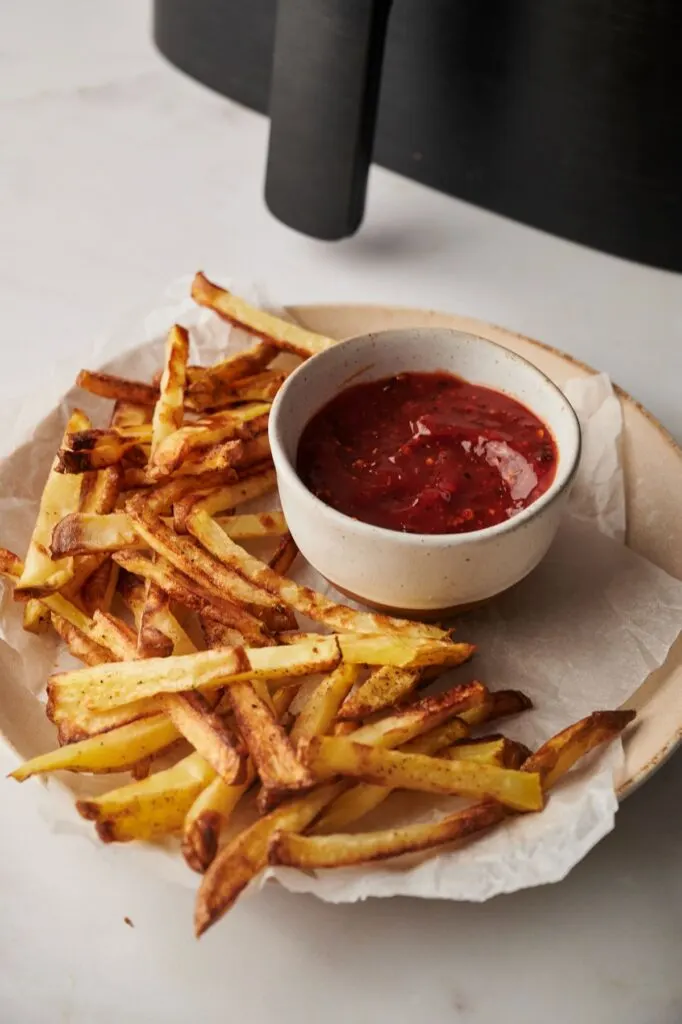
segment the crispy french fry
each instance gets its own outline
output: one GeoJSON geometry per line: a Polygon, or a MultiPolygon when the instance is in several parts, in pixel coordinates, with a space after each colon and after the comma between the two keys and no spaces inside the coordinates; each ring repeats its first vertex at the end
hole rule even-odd
{"type": "Polygon", "coordinates": [[[224,319],[258,337],[268,344],[289,351],[306,358],[324,350],[336,344],[335,340],[314,333],[253,307],[224,289],[220,288],[208,280],[202,273],[197,273],[192,286],[192,296],[198,304],[212,309],[224,319]]]}
{"type": "Polygon", "coordinates": [[[378,633],[366,634],[347,633],[338,636],[344,660],[354,663],[395,666],[407,669],[429,666],[438,666],[444,669],[462,664],[472,656],[475,650],[473,645],[442,640],[428,639],[390,632],[384,635],[378,633]]]}
{"type": "Polygon", "coordinates": [[[73,772],[106,773],[129,770],[138,762],[167,748],[179,739],[179,733],[171,721],[164,715],[157,715],[116,728],[102,735],[80,741],[39,756],[25,762],[11,773],[11,777],[20,782],[34,775],[49,773],[59,770],[65,770],[73,772]]]}
{"type": "Polygon", "coordinates": [[[178,730],[204,758],[222,780],[229,785],[242,782],[245,777],[245,758],[238,748],[235,737],[220,715],[214,712],[204,697],[200,693],[175,694],[167,697],[164,704],[168,716],[178,730]]]}
{"type": "Polygon", "coordinates": [[[426,697],[412,705],[401,709],[384,718],[355,730],[352,734],[353,744],[367,744],[389,748],[400,746],[420,735],[441,725],[449,719],[456,716],[470,708],[481,704],[486,698],[487,690],[479,681],[455,686],[442,693],[426,697]]]}
{"type": "Polygon", "coordinates": [[[110,613],[96,611],[93,617],[93,622],[91,634],[94,640],[112,652],[116,659],[124,662],[134,660],[137,656],[137,636],[130,626],[110,613]]]}
{"type": "MultiPolygon", "coordinates": [[[[390,787],[361,782],[351,787],[334,800],[323,813],[312,829],[313,834],[324,834],[336,832],[359,820],[383,803],[393,791],[390,787]]],[[[468,728],[461,718],[453,718],[440,726],[416,737],[400,747],[404,752],[436,755],[450,744],[467,736],[468,728]]]]}
{"type": "Polygon", "coordinates": [[[224,414],[213,415],[210,419],[186,425],[180,428],[160,442],[155,452],[154,462],[149,468],[149,474],[152,480],[160,480],[177,471],[184,461],[194,454],[211,446],[239,439],[245,440],[252,437],[254,429],[266,431],[270,405],[260,402],[256,402],[224,414]]]}
{"type": "Polygon", "coordinates": [[[199,794],[215,777],[213,770],[199,754],[193,753],[167,770],[156,773],[141,781],[131,783],[95,799],[77,801],[76,807],[82,816],[94,822],[99,836],[104,842],[127,841],[134,839],[149,839],[181,830],[186,815],[199,794]]]}
{"type": "Polygon", "coordinates": [[[191,494],[179,499],[174,507],[174,519],[176,531],[185,533],[188,516],[196,509],[204,510],[211,516],[233,509],[244,502],[257,498],[272,491],[276,484],[276,475],[274,469],[268,468],[262,472],[255,474],[237,482],[214,488],[203,494],[191,494]]]}
{"type": "Polygon", "coordinates": [[[374,713],[401,701],[411,693],[419,683],[422,672],[418,669],[402,669],[389,666],[381,666],[373,671],[365,682],[345,700],[338,713],[339,720],[355,720],[365,718],[374,713]]]}
{"type": "Polygon", "coordinates": [[[61,616],[46,609],[48,615],[50,615],[53,627],[57,633],[66,644],[73,656],[91,666],[97,665],[112,660],[112,655],[110,651],[90,639],[73,624],[61,616]]]}
{"type": "Polygon", "coordinates": [[[287,533],[283,537],[275,552],[268,563],[271,570],[282,576],[287,575],[299,552],[299,550],[291,534],[287,533]]]}
{"type": "Polygon", "coordinates": [[[220,471],[238,467],[246,463],[246,443],[240,440],[230,440],[196,450],[182,462],[176,471],[177,475],[181,477],[186,476],[198,477],[210,472],[220,471]]]}
{"type": "Polygon", "coordinates": [[[166,342],[165,365],[160,384],[160,394],[154,409],[152,421],[152,442],[150,459],[153,465],[159,444],[182,426],[184,415],[184,393],[186,381],[189,350],[189,335],[186,329],[176,324],[171,328],[166,342]]]}
{"type": "Polygon", "coordinates": [[[152,560],[138,553],[129,551],[120,551],[112,556],[116,563],[128,571],[152,580],[174,600],[199,613],[213,618],[227,626],[237,629],[254,643],[263,641],[268,638],[262,623],[236,603],[217,596],[214,590],[193,580],[176,570],[163,559],[152,560]]]}
{"type": "Polygon", "coordinates": [[[229,687],[228,695],[240,733],[248,749],[264,789],[274,796],[288,795],[312,787],[314,781],[312,775],[300,762],[289,739],[268,705],[258,695],[250,681],[236,683],[229,687]]]}
{"type": "Polygon", "coordinates": [[[23,629],[34,634],[39,635],[45,633],[49,626],[50,622],[50,613],[48,608],[37,598],[32,598],[27,601],[23,610],[23,629]]]}
{"type": "MultiPolygon", "coordinates": [[[[54,592],[69,582],[73,575],[74,566],[72,558],[52,560],[49,551],[52,532],[55,526],[64,515],[77,510],[80,493],[81,481],[58,473],[58,459],[54,459],[41,498],[39,511],[25,560],[22,574],[15,587],[15,592],[30,597],[40,597],[54,592]]],[[[71,416],[67,425],[65,436],[89,423],[84,414],[76,410],[71,416]]]]}
{"type": "Polygon", "coordinates": [[[82,370],[77,377],[76,385],[98,396],[137,405],[148,406],[154,406],[158,398],[159,389],[150,385],[105,373],[82,370]]]}
{"type": "Polygon", "coordinates": [[[201,370],[192,381],[188,390],[187,401],[189,406],[198,411],[223,404],[225,391],[229,394],[230,386],[239,379],[243,379],[248,375],[253,375],[264,369],[278,353],[277,348],[259,340],[252,348],[238,353],[215,365],[201,370]]]}
{"type": "Polygon", "coordinates": [[[412,789],[417,791],[492,798],[518,811],[537,811],[542,809],[543,799],[540,775],[536,773],[523,772],[470,762],[446,761],[420,754],[408,753],[357,743],[348,738],[315,736],[299,745],[299,755],[304,763],[320,781],[339,774],[395,788],[412,789]]]}
{"type": "Polygon", "coordinates": [[[211,554],[225,565],[239,572],[254,583],[275,595],[299,612],[339,630],[350,632],[395,634],[405,636],[441,639],[447,636],[444,631],[436,627],[388,617],[374,613],[358,612],[333,602],[311,590],[280,576],[263,563],[230,540],[203,509],[197,509],[190,514],[187,523],[188,529],[206,548],[211,554]]]}
{"type": "Polygon", "coordinates": [[[149,427],[140,426],[128,436],[122,436],[120,432],[112,428],[104,429],[87,428],[67,433],[58,454],[57,470],[66,475],[78,475],[108,467],[112,467],[121,462],[126,455],[141,444],[148,443],[149,427]]]}
{"type": "Polygon", "coordinates": [[[475,725],[513,715],[532,708],[532,701],[520,691],[507,689],[507,690],[489,691],[488,696],[484,704],[471,708],[461,715],[469,725],[475,725]]]}
{"type": "Polygon", "coordinates": [[[361,676],[362,666],[342,662],[332,673],[325,677],[311,694],[296,719],[290,733],[291,742],[295,745],[301,740],[316,735],[328,732],[336,716],[340,704],[361,676]]]}
{"type": "Polygon", "coordinates": [[[462,740],[457,742],[439,755],[449,760],[465,760],[485,764],[490,764],[508,768],[520,768],[531,754],[531,750],[518,743],[501,736],[462,740]]]}
{"type": "Polygon", "coordinates": [[[82,602],[88,614],[92,616],[95,611],[109,612],[116,588],[120,568],[110,558],[106,558],[85,581],[81,589],[82,602]]]}
{"type": "Polygon", "coordinates": [[[157,658],[133,662],[120,662],[53,675],[48,682],[48,696],[82,699],[86,707],[97,710],[104,710],[159,694],[183,692],[196,689],[207,690],[259,676],[273,681],[295,680],[302,676],[330,670],[340,662],[340,652],[337,637],[329,636],[291,646],[210,650],[171,659],[157,658]]]}
{"type": "Polygon", "coordinates": [[[216,408],[223,408],[237,402],[252,401],[272,401],[288,375],[287,371],[266,370],[249,376],[242,376],[230,383],[224,383],[214,378],[209,378],[210,382],[199,396],[198,390],[188,395],[188,403],[197,409],[216,408]]]}
{"type": "Polygon", "coordinates": [[[268,847],[272,836],[280,829],[287,831],[300,831],[306,828],[322,809],[344,789],[344,783],[331,783],[284,805],[269,814],[241,833],[218,854],[204,876],[198,892],[195,914],[195,929],[198,937],[219,919],[234,903],[240,894],[266,865],[268,847]]]}
{"type": "Polygon", "coordinates": [[[255,777],[253,770],[249,764],[246,781],[236,785],[228,785],[218,776],[199,794],[186,815],[183,827],[182,852],[189,867],[200,873],[205,872],[216,856],[220,831],[227,822],[242,797],[251,785],[255,777]]]}
{"type": "MultiPolygon", "coordinates": [[[[359,864],[429,849],[481,832],[503,820],[509,812],[503,805],[491,799],[444,817],[441,821],[355,835],[342,834],[306,837],[281,833],[273,838],[270,848],[269,861],[308,869],[359,864]]],[[[611,742],[633,719],[636,713],[629,711],[596,712],[551,739],[524,763],[522,772],[537,773],[543,778],[545,790],[554,784],[579,758],[599,744],[611,742]]]]}
{"type": "Polygon", "coordinates": [[[153,580],[146,580],[144,606],[139,625],[137,641],[137,655],[142,658],[169,656],[173,650],[173,641],[157,626],[157,620],[169,611],[169,597],[153,580]]]}
{"type": "MultiPolygon", "coordinates": [[[[283,628],[277,623],[286,623],[285,628],[290,628],[294,619],[284,606],[283,602],[242,577],[238,573],[224,566],[189,538],[179,537],[146,507],[143,499],[135,499],[128,504],[128,512],[138,533],[152,550],[170,562],[175,568],[184,573],[199,584],[209,588],[218,596],[242,603],[250,614],[262,617],[271,629],[283,628]]],[[[224,533],[219,527],[215,527],[219,532],[224,533]]]]}

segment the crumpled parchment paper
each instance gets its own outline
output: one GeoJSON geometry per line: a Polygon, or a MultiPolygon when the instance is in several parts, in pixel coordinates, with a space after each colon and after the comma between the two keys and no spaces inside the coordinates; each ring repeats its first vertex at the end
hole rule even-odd
{"type": "MultiPolygon", "coordinates": [[[[682,625],[682,584],[626,548],[624,484],[620,453],[622,410],[606,375],[568,381],[565,391],[578,412],[583,430],[583,457],[567,514],[548,556],[527,580],[483,609],[460,618],[457,636],[480,645],[476,660],[450,674],[448,682],[478,677],[492,688],[519,687],[532,697],[535,709],[501,724],[505,733],[532,746],[594,709],[618,707],[664,660],[682,625]]],[[[623,759],[620,742],[595,753],[556,787],[543,814],[519,816],[463,848],[358,868],[320,871],[314,875],[283,868],[268,869],[259,881],[274,877],[292,891],[311,892],[331,902],[350,902],[370,896],[408,895],[434,898],[481,901],[500,893],[559,880],[613,827],[617,804],[614,788],[623,759]]],[[[175,282],[151,313],[97,343],[73,365],[56,365],[47,392],[27,394],[18,406],[0,408],[0,543],[23,555],[36,514],[43,481],[72,406],[82,406],[98,424],[105,422],[108,404],[71,387],[79,367],[105,368],[146,380],[161,366],[164,334],[174,320],[191,327],[192,362],[207,364],[247,342],[243,335],[188,299],[190,277],[175,282]]],[[[22,756],[30,756],[55,744],[52,727],[45,721],[39,696],[55,660],[56,644],[23,632],[20,607],[11,600],[11,587],[0,583],[0,668],[4,685],[0,701],[0,731],[22,756]]],[[[39,808],[55,830],[97,843],[90,825],[80,820],[73,808],[73,793],[111,786],[115,777],[95,781],[69,776],[39,788],[39,808]]],[[[103,858],[143,864],[184,885],[197,885],[173,843],[100,847],[103,858]]],[[[463,803],[455,798],[429,798],[416,794],[396,794],[358,827],[384,826],[437,817],[463,803]]],[[[311,567],[299,560],[295,577],[342,601],[311,567]]],[[[248,283],[217,277],[250,300],[263,299],[248,283]]]]}

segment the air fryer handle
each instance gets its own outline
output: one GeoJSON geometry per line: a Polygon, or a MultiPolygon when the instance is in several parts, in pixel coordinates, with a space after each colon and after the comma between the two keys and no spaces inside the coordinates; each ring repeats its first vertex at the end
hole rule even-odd
{"type": "Polygon", "coordinates": [[[306,234],[325,240],[336,240],[353,234],[362,222],[377,108],[386,28],[392,0],[279,0],[270,99],[271,125],[265,195],[270,211],[286,224],[306,234]]]}

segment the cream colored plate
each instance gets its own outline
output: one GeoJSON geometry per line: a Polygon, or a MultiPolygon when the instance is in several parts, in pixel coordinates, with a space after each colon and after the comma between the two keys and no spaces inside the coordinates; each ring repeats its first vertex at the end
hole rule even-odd
{"type": "MultiPolygon", "coordinates": [[[[682,451],[656,420],[630,396],[619,390],[624,412],[625,431],[623,452],[626,478],[628,535],[627,542],[631,548],[677,578],[682,578],[682,451]]],[[[449,327],[491,339],[530,360],[560,386],[571,378],[588,376],[596,371],[570,357],[541,343],[478,320],[449,314],[395,307],[318,305],[289,307],[288,312],[301,325],[332,337],[343,338],[378,330],[412,327],[449,327]]],[[[638,710],[638,725],[625,739],[626,773],[619,794],[624,797],[661,765],[682,739],[682,641],[681,637],[672,649],[666,663],[645,682],[627,704],[638,710]]]]}

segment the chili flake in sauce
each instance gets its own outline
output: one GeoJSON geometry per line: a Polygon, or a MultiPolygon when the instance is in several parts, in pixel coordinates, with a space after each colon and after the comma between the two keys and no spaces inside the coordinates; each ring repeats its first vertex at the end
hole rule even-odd
{"type": "Polygon", "coordinates": [[[557,449],[548,427],[520,402],[504,394],[445,373],[403,373],[387,379],[356,385],[344,390],[311,418],[304,430],[298,447],[297,468],[302,481],[318,498],[339,511],[364,522],[399,531],[429,534],[470,532],[501,523],[531,504],[552,484],[557,466],[557,449]]]}

